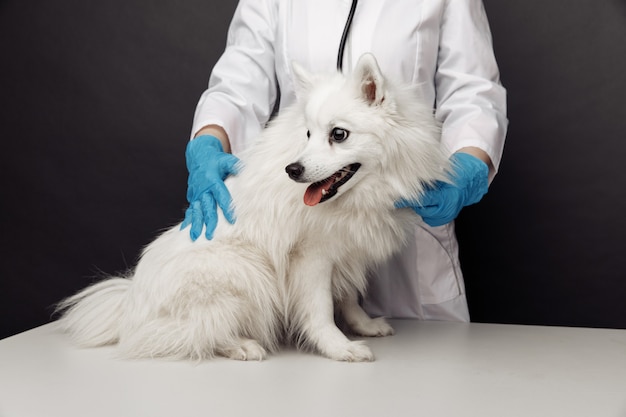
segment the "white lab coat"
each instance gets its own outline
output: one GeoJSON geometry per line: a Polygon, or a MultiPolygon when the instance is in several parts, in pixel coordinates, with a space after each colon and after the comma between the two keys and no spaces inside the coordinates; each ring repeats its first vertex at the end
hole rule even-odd
{"type": "MultiPolygon", "coordinates": [[[[489,27],[481,0],[359,0],[344,56],[344,72],[348,72],[363,53],[372,51],[385,75],[420,85],[424,97],[436,110],[436,117],[443,122],[442,143],[450,153],[467,146],[479,147],[490,156],[496,171],[500,162],[506,131],[506,93],[499,81],[499,74],[492,48],[489,27]]],[[[195,114],[192,135],[206,125],[215,124],[222,126],[228,134],[234,155],[247,147],[270,117],[277,101],[281,109],[295,100],[290,63],[295,61],[312,71],[335,71],[340,39],[351,4],[351,0],[240,0],[230,26],[226,49],[212,71],[209,86],[200,99],[195,114]]],[[[469,321],[462,273],[458,258],[458,247],[452,224],[434,228],[423,225],[415,230],[415,237],[404,251],[373,274],[365,306],[371,314],[398,317],[469,321]]]]}

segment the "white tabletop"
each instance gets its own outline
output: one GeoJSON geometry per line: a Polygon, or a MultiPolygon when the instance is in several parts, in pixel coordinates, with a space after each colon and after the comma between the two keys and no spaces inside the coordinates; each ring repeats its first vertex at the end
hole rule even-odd
{"type": "Polygon", "coordinates": [[[0,341],[0,417],[74,417],[311,416],[319,417],[346,416],[457,416],[504,417],[509,416],[626,417],[626,331],[618,330],[405,321],[392,321],[397,335],[368,341],[378,359],[372,363],[339,363],[308,353],[287,349],[261,362],[240,362],[223,359],[194,363],[157,360],[134,361],[114,359],[114,348],[76,349],[53,323],[0,341]]]}

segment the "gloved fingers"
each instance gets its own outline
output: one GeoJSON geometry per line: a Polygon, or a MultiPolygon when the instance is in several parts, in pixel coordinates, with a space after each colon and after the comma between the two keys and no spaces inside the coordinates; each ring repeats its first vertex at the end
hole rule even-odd
{"type": "Polygon", "coordinates": [[[401,199],[394,202],[394,207],[398,209],[407,208],[415,208],[413,207],[417,205],[417,202],[412,200],[405,199],[401,199]]]}
{"type": "Polygon", "coordinates": [[[437,188],[433,188],[427,189],[419,199],[418,201],[413,201],[413,207],[416,208],[421,207],[425,207],[440,206],[446,198],[446,194],[450,185],[448,184],[440,183],[437,188]]]}
{"type": "Polygon", "coordinates": [[[210,192],[216,183],[222,183],[229,175],[237,173],[239,159],[232,155],[225,154],[217,160],[212,162],[208,161],[205,165],[189,172],[188,185],[186,197],[189,202],[195,201],[200,199],[202,194],[208,191],[210,192]]]}
{"type": "Polygon", "coordinates": [[[209,192],[204,192],[201,197],[199,203],[201,207],[201,211],[203,218],[203,223],[201,220],[200,224],[204,223],[206,227],[205,235],[208,240],[212,239],[214,231],[217,225],[218,216],[217,215],[216,202],[214,196],[209,192]]]}
{"type": "Polygon", "coordinates": [[[441,187],[443,187],[443,183],[438,184],[437,188],[430,188],[426,189],[422,195],[417,199],[400,199],[394,203],[395,208],[412,208],[415,210],[420,207],[427,207],[437,205],[441,202],[441,187]]]}
{"type": "Polygon", "coordinates": [[[444,212],[441,206],[435,205],[429,206],[418,206],[414,207],[414,211],[422,218],[438,218],[443,216],[444,212]]]}
{"type": "Polygon", "coordinates": [[[395,203],[397,208],[411,207],[429,226],[441,226],[454,220],[464,206],[478,202],[487,191],[488,183],[488,166],[481,160],[469,154],[457,153],[451,157],[452,168],[451,183],[443,182],[438,182],[432,186],[428,187],[419,201],[401,200],[395,203]]]}
{"type": "MultiPolygon", "coordinates": [[[[188,178],[188,185],[186,197],[188,202],[191,203],[194,201],[200,200],[202,193],[207,191],[209,183],[215,180],[207,176],[207,171],[203,169],[197,169],[190,172],[188,178]]],[[[213,177],[217,179],[217,174],[214,174],[213,177]]]]}
{"type": "Polygon", "coordinates": [[[426,207],[439,206],[444,197],[442,192],[437,189],[435,190],[430,190],[426,192],[423,196],[421,196],[415,207],[426,207]]]}
{"type": "Polygon", "coordinates": [[[189,221],[191,223],[190,234],[192,241],[196,241],[200,235],[202,231],[203,225],[203,215],[200,203],[199,201],[193,201],[187,211],[189,214],[189,220],[187,220],[187,213],[186,215],[185,222],[189,221]]]}
{"type": "Polygon", "coordinates": [[[218,165],[219,163],[219,169],[223,180],[225,180],[228,175],[234,175],[238,173],[238,168],[239,158],[231,154],[224,153],[219,160],[218,165]]]}
{"type": "Polygon", "coordinates": [[[472,179],[469,183],[467,189],[465,205],[471,205],[479,202],[486,193],[487,195],[489,185],[488,184],[488,174],[481,174],[472,179]]]}
{"type": "Polygon", "coordinates": [[[198,192],[197,187],[194,186],[194,182],[193,184],[192,181],[189,181],[186,196],[187,201],[191,204],[194,201],[198,199],[198,192]]]}
{"type": "Polygon", "coordinates": [[[211,190],[217,204],[221,209],[225,217],[229,223],[233,224],[236,218],[234,212],[232,208],[232,199],[230,194],[227,188],[223,182],[221,183],[217,182],[212,185],[211,190]]]}
{"type": "Polygon", "coordinates": [[[454,220],[458,215],[462,206],[462,193],[457,187],[451,186],[445,186],[435,192],[429,192],[425,204],[414,207],[415,212],[422,217],[425,222],[431,226],[440,226],[448,223],[454,220]]]}

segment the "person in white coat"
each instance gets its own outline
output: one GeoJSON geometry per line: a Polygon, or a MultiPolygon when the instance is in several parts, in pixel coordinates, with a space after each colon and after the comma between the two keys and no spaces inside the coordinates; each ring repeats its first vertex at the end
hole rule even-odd
{"type": "Polygon", "coordinates": [[[411,206],[425,221],[414,232],[414,238],[402,252],[372,274],[369,291],[364,305],[370,314],[385,317],[470,321],[454,228],[454,219],[462,207],[479,201],[497,171],[503,150],[507,126],[505,89],[501,85],[486,14],[481,0],[363,0],[359,2],[343,0],[240,0],[230,26],[225,51],[213,69],[208,87],[198,102],[186,155],[190,176],[187,196],[190,203],[183,226],[191,225],[190,233],[194,240],[206,225],[206,235],[210,239],[217,220],[216,211],[218,205],[231,223],[235,216],[229,210],[230,196],[222,181],[233,171],[237,153],[249,146],[275,111],[291,104],[295,99],[291,63],[295,61],[312,72],[329,72],[340,66],[347,73],[363,53],[370,52],[375,55],[383,72],[389,76],[418,85],[442,124],[442,143],[460,167],[454,187],[431,190],[430,203],[400,202],[398,206],[411,206]],[[461,157],[470,164],[463,168],[461,157]]]}

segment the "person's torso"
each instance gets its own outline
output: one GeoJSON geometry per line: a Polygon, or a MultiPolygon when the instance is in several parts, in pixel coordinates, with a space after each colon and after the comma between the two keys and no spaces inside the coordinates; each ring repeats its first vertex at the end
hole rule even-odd
{"type": "MultiPolygon", "coordinates": [[[[424,99],[434,103],[435,96],[434,85],[443,2],[432,0],[359,0],[344,51],[344,71],[349,73],[362,53],[370,52],[374,54],[383,72],[388,77],[420,85],[424,99]]],[[[336,70],[339,46],[351,5],[351,0],[287,0],[278,2],[278,21],[275,46],[276,62],[276,72],[281,92],[281,107],[291,104],[294,99],[291,72],[291,62],[296,62],[313,72],[330,72],[336,70]]]]}

